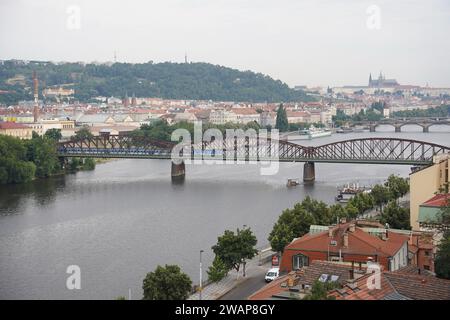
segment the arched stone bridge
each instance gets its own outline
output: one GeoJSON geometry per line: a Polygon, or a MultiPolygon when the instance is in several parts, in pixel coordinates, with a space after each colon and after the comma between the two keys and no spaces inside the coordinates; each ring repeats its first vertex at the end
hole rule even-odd
{"type": "Polygon", "coordinates": [[[397,118],[385,119],[377,121],[372,122],[368,121],[355,122],[355,124],[360,124],[369,126],[371,132],[375,132],[377,126],[382,125],[390,125],[394,127],[396,132],[401,132],[401,128],[406,125],[417,125],[421,127],[424,133],[429,132],[429,127],[437,125],[445,125],[449,126],[450,131],[450,118],[443,118],[397,118]]]}

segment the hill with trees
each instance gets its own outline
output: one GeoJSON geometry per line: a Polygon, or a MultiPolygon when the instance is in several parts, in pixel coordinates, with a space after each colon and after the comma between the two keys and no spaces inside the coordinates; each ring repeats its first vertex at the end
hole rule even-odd
{"type": "Polygon", "coordinates": [[[243,71],[206,63],[173,63],[169,62],[159,63],[150,62],[137,64],[125,63],[103,64],[59,63],[36,61],[27,62],[14,60],[7,60],[0,63],[0,103],[13,104],[20,100],[32,100],[32,73],[36,70],[40,83],[40,89],[53,86],[64,86],[75,90],[75,99],[84,102],[89,101],[98,96],[111,97],[123,97],[127,94],[130,96],[134,94],[138,97],[158,97],[168,99],[179,99],[231,101],[266,102],[297,101],[305,101],[313,99],[303,92],[289,88],[287,84],[263,74],[250,71],[243,71]]]}

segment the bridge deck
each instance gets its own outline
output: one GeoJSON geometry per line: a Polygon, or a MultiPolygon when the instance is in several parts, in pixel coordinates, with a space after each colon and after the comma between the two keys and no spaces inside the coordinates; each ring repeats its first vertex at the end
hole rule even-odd
{"type": "MultiPolygon", "coordinates": [[[[266,140],[248,137],[217,141],[205,141],[198,145],[187,145],[190,149],[189,156],[185,153],[187,159],[221,160],[248,161],[310,162],[339,163],[395,164],[410,165],[424,165],[431,164],[435,155],[450,153],[449,147],[421,141],[390,138],[376,138],[354,139],[336,142],[314,147],[297,145],[286,141],[266,140]]],[[[171,159],[172,150],[177,145],[172,142],[160,141],[151,139],[147,140],[137,139],[127,136],[92,137],[85,140],[61,143],[58,148],[58,156],[63,157],[125,158],[138,159],[171,159]]]]}

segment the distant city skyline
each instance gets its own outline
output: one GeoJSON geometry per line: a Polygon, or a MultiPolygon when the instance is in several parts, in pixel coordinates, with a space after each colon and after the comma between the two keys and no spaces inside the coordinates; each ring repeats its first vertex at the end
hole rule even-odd
{"type": "Polygon", "coordinates": [[[367,85],[369,74],[376,78],[381,70],[387,78],[394,78],[401,84],[440,87],[450,87],[450,43],[447,39],[450,28],[450,2],[443,0],[421,1],[417,0],[387,1],[344,0],[339,2],[331,0],[282,1],[254,0],[160,0],[148,1],[132,0],[125,3],[121,1],[49,0],[3,0],[0,4],[0,59],[100,62],[112,61],[138,63],[150,61],[159,62],[184,62],[187,54],[188,61],[213,63],[233,68],[264,73],[293,87],[297,85],[320,86],[367,85]]]}

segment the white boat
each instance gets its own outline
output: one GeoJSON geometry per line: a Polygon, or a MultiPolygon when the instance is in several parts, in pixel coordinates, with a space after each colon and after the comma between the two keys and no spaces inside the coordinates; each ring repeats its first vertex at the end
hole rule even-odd
{"type": "Polygon", "coordinates": [[[316,128],[313,126],[311,126],[309,130],[310,134],[310,139],[318,138],[322,137],[331,136],[331,130],[327,129],[324,129],[316,128]]]}
{"type": "Polygon", "coordinates": [[[315,128],[312,124],[309,129],[304,129],[298,130],[298,134],[296,135],[290,135],[287,137],[289,141],[300,140],[309,140],[322,137],[331,136],[332,132],[328,129],[315,128]]]}
{"type": "Polygon", "coordinates": [[[348,185],[338,188],[338,194],[335,198],[336,202],[346,203],[357,194],[360,193],[369,193],[371,192],[371,188],[366,186],[360,187],[359,184],[346,184],[348,185]]]}

